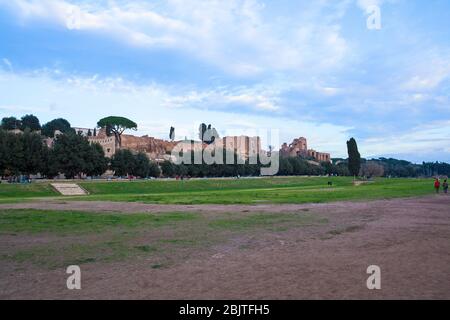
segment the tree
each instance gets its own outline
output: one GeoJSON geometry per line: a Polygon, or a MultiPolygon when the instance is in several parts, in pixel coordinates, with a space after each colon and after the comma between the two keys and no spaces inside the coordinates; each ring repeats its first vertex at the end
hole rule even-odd
{"type": "Polygon", "coordinates": [[[21,127],[21,121],[14,117],[4,117],[1,122],[1,126],[3,130],[11,130],[20,129],[21,127]]]}
{"type": "Polygon", "coordinates": [[[170,131],[169,137],[171,141],[174,141],[175,137],[175,129],[176,128],[172,127],[171,126],[170,131]]]}
{"type": "Polygon", "coordinates": [[[134,167],[132,173],[134,175],[142,178],[146,178],[149,176],[150,166],[150,161],[146,154],[141,152],[140,152],[135,156],[134,163],[134,167]]]}
{"type": "Polygon", "coordinates": [[[348,166],[350,173],[354,176],[358,176],[360,171],[361,165],[361,157],[359,152],[358,149],[356,141],[353,137],[347,142],[348,156],[348,166]]]}
{"type": "Polygon", "coordinates": [[[24,158],[23,149],[23,141],[20,135],[1,130],[0,131],[0,174],[9,176],[10,175],[14,176],[20,174],[20,167],[22,163],[24,158]]]}
{"type": "Polygon", "coordinates": [[[45,171],[47,162],[48,148],[43,142],[42,136],[32,132],[27,128],[23,134],[16,134],[1,130],[0,131],[0,175],[11,175],[16,176],[22,174],[26,175],[35,174],[45,171]]]}
{"type": "Polygon", "coordinates": [[[137,125],[135,122],[123,117],[112,116],[101,119],[97,124],[98,127],[106,129],[108,135],[110,134],[114,134],[116,141],[116,147],[121,148],[122,144],[121,137],[124,131],[130,129],[137,130],[137,125]]]}
{"type": "Polygon", "coordinates": [[[202,123],[199,127],[199,139],[203,142],[208,144],[212,144],[215,140],[220,138],[220,137],[216,129],[211,127],[213,126],[210,123],[208,126],[204,123],[202,123]]]}
{"type": "Polygon", "coordinates": [[[76,130],[72,129],[70,124],[67,120],[62,118],[58,118],[51,121],[43,125],[42,128],[41,133],[45,136],[53,139],[55,131],[58,130],[65,134],[68,133],[74,133],[75,131],[76,130]]]}
{"type": "Polygon", "coordinates": [[[336,172],[339,176],[349,176],[351,175],[349,169],[348,170],[348,165],[345,163],[340,163],[336,165],[335,164],[336,172]]]}
{"type": "Polygon", "coordinates": [[[322,166],[326,174],[331,175],[336,173],[336,172],[335,168],[331,162],[321,162],[321,166],[322,166]]]}
{"type": "Polygon", "coordinates": [[[133,173],[135,169],[135,158],[130,150],[124,149],[122,150],[118,150],[112,158],[111,161],[111,168],[115,173],[116,176],[125,176],[129,175],[133,173]]]}
{"type": "Polygon", "coordinates": [[[66,178],[70,179],[92,170],[92,153],[90,144],[86,138],[70,132],[69,134],[59,135],[56,139],[50,155],[50,159],[49,163],[54,166],[54,171],[65,174],[66,178]]]}
{"type": "Polygon", "coordinates": [[[158,165],[154,162],[150,162],[149,171],[148,176],[157,178],[158,177],[161,175],[161,171],[158,165]]]}
{"type": "Polygon", "coordinates": [[[37,131],[41,130],[41,127],[39,119],[35,116],[31,114],[30,115],[26,115],[21,118],[21,129],[24,130],[29,129],[32,131],[37,131]]]}
{"type": "Polygon", "coordinates": [[[163,163],[162,161],[161,168],[162,172],[165,177],[173,177],[175,174],[176,165],[175,165],[170,161],[164,161],[163,163]]]}
{"type": "Polygon", "coordinates": [[[86,163],[86,167],[84,171],[88,176],[100,176],[105,173],[108,168],[108,160],[105,156],[104,151],[101,145],[97,143],[90,144],[90,149],[87,155],[86,163]]]}
{"type": "Polygon", "coordinates": [[[279,171],[279,175],[286,176],[292,175],[294,171],[293,167],[288,158],[280,158],[280,164],[279,171]]]}
{"type": "Polygon", "coordinates": [[[199,139],[202,141],[204,141],[204,137],[205,133],[207,130],[207,125],[205,123],[201,123],[199,127],[199,139]]]}
{"type": "Polygon", "coordinates": [[[384,175],[384,167],[381,165],[373,161],[368,161],[361,166],[361,175],[367,177],[380,177],[384,175]]]}
{"type": "Polygon", "coordinates": [[[41,135],[31,132],[31,128],[26,128],[24,134],[19,136],[22,141],[23,158],[19,166],[21,173],[27,175],[36,174],[43,171],[45,168],[46,158],[48,151],[47,145],[44,144],[43,140],[41,135]]]}

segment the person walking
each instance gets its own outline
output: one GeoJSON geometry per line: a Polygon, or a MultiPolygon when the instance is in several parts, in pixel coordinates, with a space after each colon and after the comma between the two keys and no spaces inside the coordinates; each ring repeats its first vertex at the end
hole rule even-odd
{"type": "Polygon", "coordinates": [[[436,193],[439,193],[440,189],[440,182],[438,178],[436,178],[434,183],[434,187],[436,191],[436,193]]]}
{"type": "Polygon", "coordinates": [[[448,192],[449,185],[448,184],[447,180],[448,179],[444,180],[443,187],[444,193],[447,194],[448,192]]]}

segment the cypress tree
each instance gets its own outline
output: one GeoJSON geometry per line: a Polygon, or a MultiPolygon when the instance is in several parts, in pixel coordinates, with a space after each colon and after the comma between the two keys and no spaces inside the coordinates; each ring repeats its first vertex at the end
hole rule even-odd
{"type": "Polygon", "coordinates": [[[348,156],[348,168],[352,176],[358,176],[360,171],[361,163],[361,157],[359,152],[358,149],[356,141],[353,137],[347,142],[348,156]]]}

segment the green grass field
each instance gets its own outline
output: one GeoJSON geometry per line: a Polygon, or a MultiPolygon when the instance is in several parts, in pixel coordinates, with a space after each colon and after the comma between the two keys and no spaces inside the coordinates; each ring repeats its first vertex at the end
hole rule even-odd
{"type": "Polygon", "coordinates": [[[89,191],[90,195],[81,197],[62,197],[52,190],[48,183],[34,183],[30,185],[16,185],[0,184],[0,203],[20,202],[40,198],[54,197],[66,200],[97,200],[170,204],[246,204],[269,203],[314,203],[350,200],[390,199],[388,198],[421,196],[433,193],[433,182],[428,179],[394,179],[378,178],[375,182],[358,186],[353,185],[352,178],[344,177],[273,177],[235,180],[231,179],[211,179],[183,181],[173,181],[159,180],[147,181],[81,182],[80,185],[89,191]],[[334,182],[332,188],[327,185],[328,181],[334,182]]]}
{"type": "Polygon", "coordinates": [[[40,241],[32,241],[20,242],[14,246],[0,246],[0,258],[5,261],[20,263],[29,263],[51,269],[57,268],[73,264],[81,264],[101,262],[125,261],[131,259],[145,259],[151,262],[151,268],[163,268],[183,259],[188,254],[200,251],[216,244],[223,243],[231,237],[244,234],[248,235],[263,230],[278,232],[296,228],[324,225],[328,223],[327,219],[306,212],[284,213],[215,213],[209,214],[173,212],[160,214],[138,213],[127,214],[88,212],[14,209],[15,210],[0,210],[0,237],[32,239],[40,239],[40,241]]]}

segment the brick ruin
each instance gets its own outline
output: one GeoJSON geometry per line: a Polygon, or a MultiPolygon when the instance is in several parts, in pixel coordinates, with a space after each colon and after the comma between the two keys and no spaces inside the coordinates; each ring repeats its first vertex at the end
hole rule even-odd
{"type": "Polygon", "coordinates": [[[312,149],[308,149],[307,138],[301,137],[293,140],[291,144],[284,143],[280,150],[280,155],[286,157],[295,157],[312,158],[319,162],[331,162],[331,155],[328,153],[318,152],[312,149]]]}
{"type": "MultiPolygon", "coordinates": [[[[128,149],[134,152],[144,152],[150,159],[158,162],[170,159],[170,154],[177,142],[172,142],[147,136],[147,135],[140,137],[124,134],[122,136],[122,149],[128,149]]],[[[115,136],[107,136],[105,129],[99,129],[97,136],[86,136],[91,143],[97,143],[102,146],[107,157],[112,157],[115,153],[117,149],[117,145],[115,136]]]]}
{"type": "MultiPolygon", "coordinates": [[[[137,137],[137,136],[122,134],[122,149],[128,149],[134,152],[144,152],[152,161],[160,162],[171,159],[171,151],[177,146],[185,151],[200,151],[207,147],[207,145],[198,141],[168,141],[147,136],[137,137]]],[[[247,159],[252,155],[259,153],[261,150],[261,142],[259,137],[235,136],[231,137],[225,137],[221,139],[217,139],[214,144],[218,148],[224,148],[231,149],[235,152],[242,158],[247,159]]],[[[112,157],[115,153],[117,149],[116,138],[113,136],[107,136],[105,129],[100,129],[97,134],[88,136],[87,132],[94,132],[93,130],[78,128],[79,134],[86,136],[91,143],[97,143],[102,146],[107,157],[112,157]]]]}
{"type": "MultiPolygon", "coordinates": [[[[171,151],[178,145],[183,144],[183,149],[198,151],[207,147],[207,145],[198,141],[168,141],[152,137],[147,135],[139,137],[132,135],[122,134],[122,148],[130,150],[134,152],[143,152],[153,161],[160,162],[171,159],[171,151]]],[[[214,143],[216,147],[221,148],[231,149],[241,157],[245,159],[262,151],[261,145],[261,141],[259,137],[238,136],[229,136],[216,140],[214,143]]],[[[312,149],[308,149],[307,138],[301,137],[293,140],[291,144],[284,143],[280,150],[280,155],[287,157],[298,157],[311,158],[319,162],[331,162],[331,157],[329,153],[318,152],[312,149]]],[[[95,132],[93,130],[78,128],[80,134],[85,135],[91,143],[98,143],[102,146],[107,157],[112,157],[115,153],[117,148],[114,136],[107,136],[105,129],[100,129],[96,135],[87,136],[87,132],[95,132]]]]}

